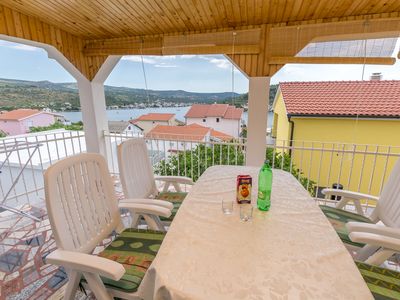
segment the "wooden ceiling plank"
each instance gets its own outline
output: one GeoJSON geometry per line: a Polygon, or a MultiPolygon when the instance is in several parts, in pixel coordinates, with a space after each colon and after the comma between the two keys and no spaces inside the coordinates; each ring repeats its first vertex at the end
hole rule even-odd
{"type": "Polygon", "coordinates": [[[238,2],[240,17],[240,23],[237,25],[241,26],[245,26],[249,24],[248,20],[247,3],[246,5],[247,1],[245,0],[239,0],[238,2]]]}
{"type": "Polygon", "coordinates": [[[13,14],[14,26],[16,34],[17,37],[22,38],[24,37],[23,31],[20,18],[20,14],[18,12],[14,11],[11,13],[13,14]]]}
{"type": "Polygon", "coordinates": [[[206,18],[208,24],[211,24],[211,27],[215,29],[216,28],[218,28],[218,24],[216,21],[216,19],[212,11],[211,11],[209,2],[214,2],[211,0],[212,1],[206,0],[200,0],[199,2],[201,10],[200,8],[200,10],[206,18]]]}
{"type": "Polygon", "coordinates": [[[26,39],[31,40],[33,39],[32,36],[27,16],[23,14],[20,15],[22,29],[23,33],[23,37],[26,39]]]}
{"type": "Polygon", "coordinates": [[[165,1],[161,1],[156,3],[156,5],[160,8],[161,14],[165,16],[169,21],[171,23],[171,27],[169,31],[173,30],[178,31],[183,31],[187,30],[185,25],[179,17],[180,16],[176,16],[174,12],[168,7],[166,2],[165,1]]]}
{"type": "Polygon", "coordinates": [[[302,7],[303,1],[304,0],[295,0],[291,14],[288,21],[297,21],[298,19],[298,15],[302,7]]]}
{"type": "Polygon", "coordinates": [[[134,34],[139,35],[143,34],[143,33],[147,34],[151,34],[155,32],[162,32],[162,26],[157,21],[157,16],[154,15],[142,10],[142,7],[140,6],[138,1],[135,3],[127,1],[117,0],[121,3],[125,3],[126,6],[124,10],[127,17],[126,23],[127,22],[133,27],[137,28],[134,34]],[[131,25],[134,24],[134,26],[131,25]]]}
{"type": "Polygon", "coordinates": [[[283,19],[284,14],[286,10],[291,10],[291,8],[289,6],[290,1],[288,0],[283,0],[281,3],[281,5],[278,5],[276,12],[275,21],[275,23],[281,23],[283,19]]]}
{"type": "Polygon", "coordinates": [[[231,0],[230,3],[233,9],[233,13],[234,21],[233,27],[240,26],[242,23],[240,11],[240,8],[237,2],[237,0],[231,0]]]}
{"type": "MultiPolygon", "coordinates": [[[[57,20],[61,20],[63,25],[59,25],[63,29],[68,29],[72,26],[80,28],[81,32],[83,33],[89,29],[95,34],[104,34],[103,30],[100,29],[101,24],[93,24],[93,20],[87,16],[94,15],[95,20],[99,14],[96,10],[96,6],[95,4],[89,7],[87,5],[85,1],[80,1],[80,8],[76,9],[75,7],[77,3],[76,1],[64,0],[59,1],[37,0],[41,5],[47,9],[53,12],[54,16],[56,16],[57,20]],[[86,21],[84,26],[83,22],[71,22],[71,20],[77,20],[78,18],[86,21]],[[59,11],[53,9],[55,5],[59,7],[59,11]]],[[[102,19],[101,22],[105,22],[102,19]]]]}
{"type": "Polygon", "coordinates": [[[39,39],[38,33],[39,31],[37,27],[36,20],[34,17],[28,16],[28,26],[30,29],[31,35],[31,39],[35,41],[38,41],[39,39]]]}
{"type": "Polygon", "coordinates": [[[187,31],[193,30],[194,27],[191,22],[193,17],[192,15],[191,17],[190,11],[184,9],[181,1],[175,0],[170,0],[170,2],[176,12],[177,15],[179,15],[183,22],[187,31]]]}
{"type": "Polygon", "coordinates": [[[213,16],[217,25],[217,28],[226,27],[227,27],[227,18],[223,4],[221,1],[209,1],[210,9],[213,13],[213,16]]]}
{"type": "Polygon", "coordinates": [[[92,17],[99,18],[107,12],[109,17],[103,21],[108,21],[106,22],[114,25],[110,26],[105,24],[102,28],[113,28],[113,30],[110,34],[110,38],[116,34],[120,36],[128,36],[133,34],[137,34],[141,31],[145,31],[145,28],[141,22],[136,22],[136,17],[130,20],[136,25],[136,30],[131,29],[127,30],[128,26],[125,21],[131,17],[125,13],[128,10],[122,9],[122,7],[113,1],[106,0],[102,0],[97,2],[97,9],[100,10],[98,15],[92,17]]]}
{"type": "Polygon", "coordinates": [[[365,1],[366,0],[354,0],[351,5],[347,10],[348,11],[344,12],[344,16],[348,16],[353,15],[355,11],[359,9],[359,7],[363,5],[365,1]]]}
{"type": "Polygon", "coordinates": [[[254,24],[260,24],[264,23],[263,20],[262,10],[263,8],[263,0],[254,0],[254,18],[253,20],[254,24]]]}
{"type": "Polygon", "coordinates": [[[8,34],[8,32],[6,22],[4,10],[4,7],[0,5],[0,34],[8,34]]]}
{"type": "Polygon", "coordinates": [[[278,2],[281,2],[278,0],[271,0],[272,4],[270,8],[269,15],[269,22],[273,23],[277,23],[277,20],[278,2]]]}
{"type": "Polygon", "coordinates": [[[191,0],[178,0],[178,2],[183,11],[188,19],[188,20],[190,24],[188,27],[191,29],[188,31],[195,31],[197,27],[198,28],[205,28],[206,26],[203,22],[203,20],[199,19],[198,15],[198,11],[195,8],[191,0]]]}
{"type": "MultiPolygon", "coordinates": [[[[48,16],[49,12],[56,16],[61,15],[55,11],[53,7],[47,2],[43,2],[37,1],[34,3],[28,3],[23,5],[23,7],[27,6],[29,10],[33,13],[33,15],[42,19],[46,22],[59,26],[62,28],[67,28],[67,31],[70,25],[66,22],[62,21],[60,23],[61,17],[58,21],[58,19],[51,16],[52,15],[48,16]],[[41,7],[48,12],[48,14],[43,16],[41,7]]],[[[85,30],[85,27],[81,26],[76,26],[75,24],[74,29],[75,31],[75,27],[79,32],[78,34],[82,34],[85,30]]],[[[24,12],[24,8],[18,10],[24,12]]]]}
{"type": "Polygon", "coordinates": [[[148,11],[153,11],[153,13],[156,13],[159,19],[160,24],[164,24],[161,26],[163,30],[162,33],[169,32],[170,32],[173,27],[174,29],[174,25],[171,21],[168,16],[166,16],[161,7],[158,3],[153,3],[149,1],[144,0],[140,0],[140,3],[147,7],[148,11]]]}

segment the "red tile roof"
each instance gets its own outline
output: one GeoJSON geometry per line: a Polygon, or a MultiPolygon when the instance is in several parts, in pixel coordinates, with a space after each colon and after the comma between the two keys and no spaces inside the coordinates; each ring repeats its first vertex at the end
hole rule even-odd
{"type": "Polygon", "coordinates": [[[221,140],[226,141],[230,141],[235,138],[234,137],[219,131],[212,129],[211,130],[211,137],[220,139],[221,140]]]}
{"type": "Polygon", "coordinates": [[[147,138],[155,138],[169,140],[190,140],[199,141],[203,140],[210,130],[209,128],[201,126],[202,127],[186,126],[175,126],[161,125],[157,125],[151,129],[146,135],[147,138]]]}
{"type": "MultiPolygon", "coordinates": [[[[233,139],[234,139],[234,137],[230,135],[224,133],[216,130],[212,128],[210,128],[208,129],[211,129],[210,136],[216,138],[221,139],[219,140],[229,141],[233,139]]],[[[193,123],[189,125],[186,125],[186,127],[198,128],[209,128],[207,127],[203,126],[195,123],[193,123]]]]}
{"type": "Polygon", "coordinates": [[[235,138],[231,136],[219,131],[217,131],[208,127],[205,127],[198,124],[189,124],[191,125],[179,126],[157,125],[149,131],[146,135],[147,138],[155,138],[169,140],[185,140],[200,141],[204,140],[208,133],[210,133],[210,136],[216,138],[227,141],[234,139],[235,138]]]}
{"type": "Polygon", "coordinates": [[[215,117],[219,117],[227,119],[240,119],[243,112],[243,108],[236,108],[233,106],[226,104],[193,104],[187,113],[186,112],[185,118],[196,118],[215,117]]]}
{"type": "Polygon", "coordinates": [[[324,82],[288,82],[280,83],[280,88],[288,115],[319,116],[335,116],[350,117],[354,116],[367,117],[383,117],[400,118],[400,81],[391,80],[389,81],[346,81],[324,82]]]}
{"type": "Polygon", "coordinates": [[[175,115],[176,114],[164,113],[149,113],[140,116],[137,118],[131,121],[131,123],[133,123],[137,121],[167,121],[174,117],[175,115]]]}
{"type": "MultiPolygon", "coordinates": [[[[40,113],[41,111],[34,109],[18,109],[16,110],[11,111],[1,114],[0,115],[0,120],[20,120],[40,113]]],[[[48,112],[44,112],[42,113],[46,113],[48,112]]]]}

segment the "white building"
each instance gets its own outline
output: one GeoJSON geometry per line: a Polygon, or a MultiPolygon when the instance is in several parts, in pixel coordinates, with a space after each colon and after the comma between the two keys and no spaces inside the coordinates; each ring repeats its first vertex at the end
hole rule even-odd
{"type": "Polygon", "coordinates": [[[190,109],[185,116],[187,126],[188,125],[193,124],[197,124],[215,129],[216,130],[237,138],[239,137],[241,129],[241,120],[243,112],[243,108],[237,108],[233,106],[226,104],[213,104],[209,105],[205,104],[193,104],[190,109]]]}
{"type": "Polygon", "coordinates": [[[121,134],[121,133],[125,134],[129,134],[133,136],[142,136],[143,134],[143,129],[142,129],[136,125],[131,123],[127,121],[109,121],[108,123],[109,131],[110,133],[114,133],[121,134]]]}
{"type": "Polygon", "coordinates": [[[175,114],[165,113],[147,113],[149,114],[142,115],[136,119],[130,121],[131,124],[141,129],[144,134],[148,133],[151,129],[157,125],[164,125],[171,126],[176,125],[175,118],[175,114]]]}

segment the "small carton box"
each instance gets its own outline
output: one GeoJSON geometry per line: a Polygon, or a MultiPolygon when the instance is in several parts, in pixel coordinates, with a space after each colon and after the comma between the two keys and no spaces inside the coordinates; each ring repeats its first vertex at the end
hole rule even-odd
{"type": "Polygon", "coordinates": [[[240,204],[247,203],[251,203],[251,195],[252,181],[252,177],[249,175],[238,175],[237,178],[237,202],[240,204]]]}

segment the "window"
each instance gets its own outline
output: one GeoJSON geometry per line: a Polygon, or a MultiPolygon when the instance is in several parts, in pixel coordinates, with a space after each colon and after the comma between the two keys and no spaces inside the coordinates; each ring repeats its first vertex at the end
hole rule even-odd
{"type": "Polygon", "coordinates": [[[32,120],[28,120],[27,123],[28,128],[33,127],[33,121],[32,120]]]}
{"type": "Polygon", "coordinates": [[[206,122],[206,119],[203,119],[203,122],[206,122]]]}
{"type": "Polygon", "coordinates": [[[221,118],[216,118],[216,122],[219,123],[220,119],[221,118]]]}

